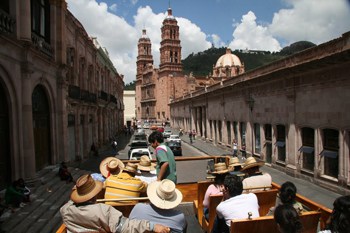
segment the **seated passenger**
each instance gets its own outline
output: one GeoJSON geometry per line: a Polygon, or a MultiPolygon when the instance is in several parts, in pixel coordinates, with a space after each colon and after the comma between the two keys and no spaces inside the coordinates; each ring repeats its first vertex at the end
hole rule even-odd
{"type": "Polygon", "coordinates": [[[123,216],[121,212],[112,207],[112,206],[100,203],[96,204],[96,197],[101,191],[103,186],[102,182],[93,180],[91,176],[88,174],[80,177],[77,181],[70,195],[70,201],[60,208],[60,212],[64,223],[70,232],[95,232],[130,233],[147,232],[151,231],[156,232],[170,232],[169,228],[153,222],[145,220],[131,220],[123,216]]]}
{"type": "Polygon", "coordinates": [[[253,218],[259,217],[259,208],[257,196],[254,193],[242,194],[243,189],[243,185],[240,177],[233,175],[229,174],[224,178],[223,200],[217,207],[216,211],[217,213],[217,217],[213,229],[213,233],[222,232],[229,232],[230,223],[232,219],[240,219],[247,218],[249,211],[252,215],[250,216],[253,218]]]}
{"type": "Polygon", "coordinates": [[[263,166],[264,162],[263,161],[259,161],[259,162],[253,157],[248,157],[245,161],[245,162],[241,170],[242,172],[246,173],[246,177],[243,181],[243,188],[246,189],[263,190],[263,187],[270,187],[272,182],[272,178],[271,178],[270,174],[260,172],[259,167],[263,166]],[[261,187],[261,189],[256,189],[257,187],[261,187]]]}
{"type": "Polygon", "coordinates": [[[318,233],[349,233],[350,225],[350,195],[346,195],[348,196],[343,196],[339,197],[334,201],[333,206],[333,211],[330,217],[330,223],[327,225],[326,230],[321,231],[318,233]]]}
{"type": "Polygon", "coordinates": [[[281,233],[301,233],[302,231],[302,224],[300,220],[299,216],[297,212],[293,206],[289,204],[284,204],[277,206],[274,213],[274,218],[278,228],[281,233]]]}
{"type": "Polygon", "coordinates": [[[228,170],[225,163],[217,163],[215,164],[214,165],[214,171],[210,173],[215,176],[214,181],[214,183],[210,185],[209,186],[206,191],[203,201],[203,207],[204,215],[207,220],[209,219],[209,206],[210,202],[209,197],[212,195],[217,195],[222,194],[223,187],[225,176],[227,175],[228,171],[228,170]]]}
{"type": "MultiPolygon", "coordinates": [[[[139,197],[141,193],[145,193],[147,189],[147,183],[144,182],[134,176],[137,172],[137,164],[128,162],[126,166],[125,166],[120,174],[116,175],[111,174],[106,180],[105,183],[106,188],[105,195],[105,199],[128,198],[132,198],[139,197]]],[[[107,201],[106,204],[110,204],[107,201]]]]}
{"type": "MultiPolygon", "coordinates": [[[[108,157],[101,161],[99,168],[101,174],[104,178],[108,178],[111,174],[116,175],[117,175],[122,172],[123,168],[125,167],[122,161],[114,157],[108,157]]],[[[97,179],[99,177],[96,175],[97,179]]],[[[95,173],[97,174],[99,173],[95,173]]],[[[101,179],[100,181],[102,181],[101,179]]]]}
{"type": "Polygon", "coordinates": [[[296,186],[291,182],[287,181],[288,182],[283,183],[279,191],[279,193],[277,197],[275,206],[270,208],[270,209],[267,215],[273,215],[274,212],[276,207],[282,204],[288,204],[293,206],[297,212],[297,213],[301,213],[303,211],[303,207],[301,203],[300,203],[295,200],[296,196],[297,190],[296,186]]]}
{"type": "Polygon", "coordinates": [[[152,182],[157,180],[157,175],[155,169],[155,164],[150,162],[152,161],[150,159],[147,155],[144,155],[140,157],[140,161],[137,166],[139,171],[140,171],[140,175],[135,175],[135,177],[140,179],[148,184],[152,182]]]}
{"type": "Polygon", "coordinates": [[[174,182],[165,178],[164,180],[160,181],[155,181],[150,184],[147,189],[147,194],[151,204],[141,203],[136,204],[130,214],[129,219],[143,219],[148,220],[155,223],[164,225],[169,226],[172,232],[186,232],[187,224],[184,214],[180,211],[174,209],[182,202],[182,194],[176,187],[174,182]]]}
{"type": "Polygon", "coordinates": [[[243,177],[245,175],[242,171],[241,173],[242,165],[240,162],[238,157],[230,157],[228,169],[230,173],[231,174],[232,174],[243,177]]]}

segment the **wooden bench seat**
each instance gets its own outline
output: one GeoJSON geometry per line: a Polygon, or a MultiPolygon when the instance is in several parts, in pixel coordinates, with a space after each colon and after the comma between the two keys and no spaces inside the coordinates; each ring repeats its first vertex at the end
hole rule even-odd
{"type": "Polygon", "coordinates": [[[204,180],[206,181],[201,181],[197,182],[197,188],[198,192],[197,195],[197,199],[194,200],[193,203],[194,212],[196,215],[200,225],[202,226],[202,220],[204,211],[203,202],[207,188],[212,184],[215,183],[211,180],[204,180]]]}
{"type": "MultiPolygon", "coordinates": [[[[254,232],[265,233],[278,233],[279,231],[274,219],[273,216],[263,216],[261,217],[249,219],[233,220],[232,219],[230,229],[230,233],[250,233],[254,232]]],[[[304,212],[300,215],[300,219],[303,227],[302,232],[305,233],[316,233],[320,217],[321,217],[321,212],[317,211],[307,211],[309,212],[304,212]]]]}
{"type": "MultiPolygon", "coordinates": [[[[269,190],[265,190],[253,192],[252,193],[256,194],[258,201],[259,207],[259,212],[260,216],[263,216],[267,214],[270,208],[271,207],[275,205],[275,203],[278,191],[277,189],[271,189],[269,190]]],[[[213,227],[216,216],[216,208],[220,203],[222,200],[223,196],[221,195],[213,195],[209,197],[209,219],[207,220],[206,221],[205,216],[202,216],[202,229],[206,232],[211,232],[211,231],[213,227]]]]}

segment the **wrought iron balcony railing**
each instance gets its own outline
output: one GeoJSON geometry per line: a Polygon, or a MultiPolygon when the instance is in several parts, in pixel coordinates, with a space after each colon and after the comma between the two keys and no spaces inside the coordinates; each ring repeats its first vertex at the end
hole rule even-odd
{"type": "Polygon", "coordinates": [[[14,26],[16,21],[10,15],[4,11],[0,9],[0,33],[6,33],[10,34],[14,33],[14,26]]]}

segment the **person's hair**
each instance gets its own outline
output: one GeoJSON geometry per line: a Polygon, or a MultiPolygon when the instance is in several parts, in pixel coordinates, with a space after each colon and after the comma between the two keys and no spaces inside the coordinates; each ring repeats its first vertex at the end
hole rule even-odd
{"type": "Polygon", "coordinates": [[[334,201],[333,206],[333,211],[331,215],[331,221],[329,227],[328,227],[331,232],[341,233],[345,233],[349,231],[350,225],[350,195],[346,195],[348,196],[343,196],[339,197],[334,201]]]}
{"type": "Polygon", "coordinates": [[[284,204],[277,206],[274,212],[274,217],[275,221],[279,226],[281,232],[284,233],[298,233],[302,232],[302,224],[300,220],[299,216],[297,212],[292,205],[288,204],[284,204]]]}
{"type": "Polygon", "coordinates": [[[227,174],[224,180],[224,187],[228,190],[230,197],[233,197],[242,194],[243,188],[243,186],[241,178],[237,176],[231,174],[227,174]]]}
{"type": "Polygon", "coordinates": [[[222,174],[215,174],[214,183],[217,185],[223,185],[224,183],[225,176],[228,174],[226,173],[222,174]]]}
{"type": "Polygon", "coordinates": [[[156,141],[159,143],[163,143],[164,141],[163,135],[162,133],[158,131],[155,131],[151,133],[148,138],[148,142],[150,143],[154,143],[156,141]]]}
{"type": "Polygon", "coordinates": [[[296,186],[291,182],[287,181],[288,182],[283,183],[280,189],[280,191],[279,195],[282,203],[285,204],[293,204],[295,201],[297,190],[296,186]]]}

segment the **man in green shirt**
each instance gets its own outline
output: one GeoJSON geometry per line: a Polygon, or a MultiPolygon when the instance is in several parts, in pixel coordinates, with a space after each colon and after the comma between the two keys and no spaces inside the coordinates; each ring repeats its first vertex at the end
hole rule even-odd
{"type": "Polygon", "coordinates": [[[176,164],[175,160],[174,155],[170,148],[164,144],[164,139],[162,133],[157,131],[155,131],[149,135],[148,141],[155,150],[156,157],[157,161],[157,165],[156,169],[157,173],[157,181],[162,181],[160,180],[167,179],[172,180],[175,184],[177,183],[176,164]]]}

